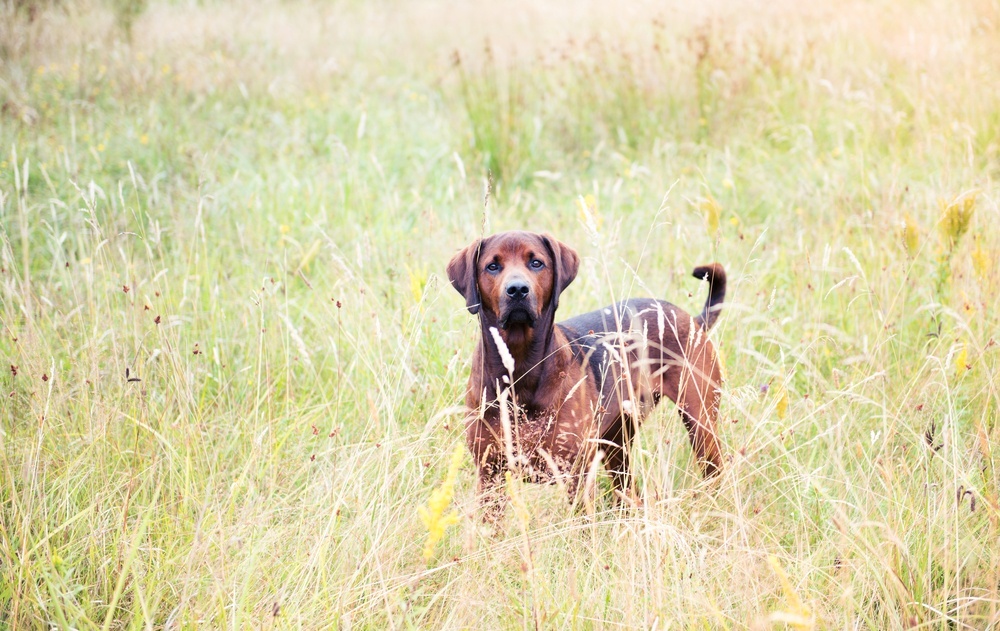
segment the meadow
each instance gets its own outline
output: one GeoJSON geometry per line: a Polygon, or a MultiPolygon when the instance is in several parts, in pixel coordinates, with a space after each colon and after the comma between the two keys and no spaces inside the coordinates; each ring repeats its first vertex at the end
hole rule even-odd
{"type": "Polygon", "coordinates": [[[479,4],[454,0],[129,2],[0,0],[0,628],[5,629],[743,629],[997,629],[1000,618],[1000,0],[941,0],[819,3],[751,0],[627,3],[507,0],[479,4]],[[472,464],[464,450],[462,400],[478,326],[443,272],[449,256],[481,234],[517,228],[551,232],[580,252],[582,272],[560,299],[564,317],[629,296],[660,296],[696,313],[708,289],[689,274],[695,265],[719,260],[729,272],[729,294],[713,334],[727,373],[719,426],[727,467],[715,481],[702,480],[673,405],[663,405],[646,421],[635,445],[640,503],[618,507],[604,491],[592,512],[571,510],[557,488],[510,483],[512,506],[497,532],[480,523],[472,464]]]}

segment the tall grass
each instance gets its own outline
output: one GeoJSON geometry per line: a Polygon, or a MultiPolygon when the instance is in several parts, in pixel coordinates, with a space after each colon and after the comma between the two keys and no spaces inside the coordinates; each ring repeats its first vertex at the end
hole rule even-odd
{"type": "Polygon", "coordinates": [[[0,73],[0,354],[0,628],[61,628],[992,628],[1000,621],[998,362],[1000,111],[1000,6],[995,2],[815,6],[721,0],[698,8],[510,2],[488,4],[153,3],[135,20],[130,42],[106,5],[58,2],[32,18],[7,10],[0,73]],[[486,171],[500,183],[485,212],[488,227],[551,230],[579,250],[584,262],[560,309],[571,315],[628,295],[656,295],[696,312],[706,290],[687,275],[696,263],[725,263],[732,287],[714,336],[726,362],[721,434],[728,465],[717,483],[702,483],[674,408],[664,404],[644,424],[635,444],[639,503],[618,509],[602,476],[594,514],[572,512],[557,489],[510,483],[513,507],[498,534],[478,520],[472,466],[451,456],[462,439],[462,395],[477,327],[441,273],[450,253],[480,233],[486,171]]]}

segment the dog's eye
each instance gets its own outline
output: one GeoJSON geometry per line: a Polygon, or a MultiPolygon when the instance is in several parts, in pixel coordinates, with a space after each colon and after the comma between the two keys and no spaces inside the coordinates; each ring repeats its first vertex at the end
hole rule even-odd
{"type": "Polygon", "coordinates": [[[500,268],[499,264],[495,262],[491,262],[486,266],[486,270],[490,272],[496,272],[500,270],[500,268]]]}
{"type": "Polygon", "coordinates": [[[540,260],[538,259],[533,259],[530,263],[530,267],[534,269],[540,269],[544,267],[544,263],[540,260]]]}

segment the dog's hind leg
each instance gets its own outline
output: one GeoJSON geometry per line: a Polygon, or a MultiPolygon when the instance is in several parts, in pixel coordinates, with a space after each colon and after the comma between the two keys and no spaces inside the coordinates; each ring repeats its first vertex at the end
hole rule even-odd
{"type": "Polygon", "coordinates": [[[696,459],[707,477],[712,477],[718,474],[722,467],[722,456],[716,428],[716,422],[721,394],[719,387],[720,375],[718,365],[714,361],[706,367],[709,371],[696,373],[691,369],[685,369],[681,377],[677,401],[680,416],[687,430],[696,459]]]}

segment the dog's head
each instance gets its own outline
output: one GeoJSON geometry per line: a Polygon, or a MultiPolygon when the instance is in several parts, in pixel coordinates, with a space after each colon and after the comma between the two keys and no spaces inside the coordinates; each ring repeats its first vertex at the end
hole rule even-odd
{"type": "Polygon", "coordinates": [[[466,298],[468,310],[475,315],[482,309],[484,317],[497,323],[505,339],[510,335],[528,335],[541,322],[551,322],[561,293],[575,279],[579,266],[579,257],[574,250],[549,235],[517,231],[497,234],[474,242],[453,257],[447,267],[449,279],[458,292],[466,298]]]}

